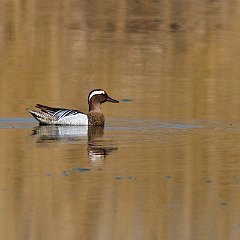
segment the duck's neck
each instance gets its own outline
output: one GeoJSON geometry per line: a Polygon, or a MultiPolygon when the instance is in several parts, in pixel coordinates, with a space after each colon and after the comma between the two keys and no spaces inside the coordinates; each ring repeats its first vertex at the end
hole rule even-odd
{"type": "Polygon", "coordinates": [[[90,100],[89,107],[89,112],[94,111],[102,112],[101,111],[101,104],[99,102],[91,101],[90,100]]]}

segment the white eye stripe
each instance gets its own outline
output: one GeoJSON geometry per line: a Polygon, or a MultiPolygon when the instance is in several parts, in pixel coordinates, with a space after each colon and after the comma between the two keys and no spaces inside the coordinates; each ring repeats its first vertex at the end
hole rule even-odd
{"type": "Polygon", "coordinates": [[[95,91],[91,93],[88,100],[90,101],[90,99],[95,95],[100,94],[104,94],[106,93],[102,90],[98,90],[100,91],[95,91]]]}

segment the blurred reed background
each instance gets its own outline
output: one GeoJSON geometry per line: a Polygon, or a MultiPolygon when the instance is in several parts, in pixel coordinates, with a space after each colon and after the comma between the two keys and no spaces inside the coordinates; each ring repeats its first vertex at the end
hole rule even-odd
{"type": "Polygon", "coordinates": [[[0,71],[1,94],[0,99],[1,103],[0,108],[2,117],[28,116],[24,109],[28,106],[32,106],[37,102],[51,105],[78,108],[84,111],[88,111],[86,99],[89,91],[95,88],[103,88],[117,98],[122,99],[133,99],[133,104],[123,104],[116,108],[106,105],[104,110],[110,115],[128,117],[154,117],[162,119],[224,118],[230,120],[238,120],[240,116],[238,112],[239,100],[239,70],[238,65],[240,56],[239,49],[239,18],[238,1],[135,1],[75,1],[71,0],[55,1],[48,1],[0,1],[0,54],[1,58],[0,71]]]}

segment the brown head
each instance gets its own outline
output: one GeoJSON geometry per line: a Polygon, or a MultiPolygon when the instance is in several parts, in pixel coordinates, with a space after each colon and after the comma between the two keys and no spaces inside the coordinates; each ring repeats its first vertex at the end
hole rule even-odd
{"type": "Polygon", "coordinates": [[[89,93],[88,100],[89,108],[89,112],[94,111],[101,111],[101,107],[100,107],[102,103],[107,102],[117,103],[120,101],[115,100],[108,96],[108,95],[104,90],[100,89],[95,89],[89,93]]]}

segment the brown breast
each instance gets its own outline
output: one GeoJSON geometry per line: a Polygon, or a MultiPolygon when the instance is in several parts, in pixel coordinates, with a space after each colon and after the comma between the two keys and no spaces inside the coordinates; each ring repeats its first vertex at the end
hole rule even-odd
{"type": "Polygon", "coordinates": [[[99,126],[103,126],[104,124],[105,119],[103,113],[98,111],[92,111],[88,113],[88,117],[89,123],[90,125],[99,126]]]}

